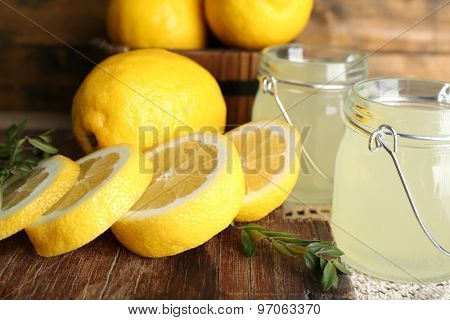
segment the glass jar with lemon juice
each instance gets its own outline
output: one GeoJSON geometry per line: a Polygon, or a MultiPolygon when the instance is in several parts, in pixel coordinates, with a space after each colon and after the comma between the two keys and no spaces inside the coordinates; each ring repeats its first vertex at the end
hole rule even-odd
{"type": "Polygon", "coordinates": [[[351,92],[345,108],[347,127],[337,155],[332,221],[332,228],[337,244],[345,253],[344,261],[360,271],[383,279],[404,282],[419,282],[438,281],[450,278],[450,160],[450,83],[412,79],[375,79],[361,82],[355,85],[351,92]]]}
{"type": "Polygon", "coordinates": [[[323,204],[331,202],[333,186],[334,168],[336,154],[339,143],[343,135],[345,127],[342,117],[343,107],[350,88],[356,82],[366,78],[367,74],[367,66],[362,53],[344,49],[295,44],[268,47],[263,51],[260,66],[260,87],[255,99],[252,116],[253,120],[270,119],[289,119],[302,135],[302,166],[299,181],[293,191],[289,200],[309,204],[323,204]],[[285,116],[280,109],[280,105],[286,112],[285,116]]]}

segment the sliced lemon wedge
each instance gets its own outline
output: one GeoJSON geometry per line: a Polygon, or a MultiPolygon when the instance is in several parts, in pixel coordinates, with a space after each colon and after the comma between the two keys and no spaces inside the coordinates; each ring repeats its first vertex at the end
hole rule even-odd
{"type": "Polygon", "coordinates": [[[222,135],[207,133],[199,133],[172,140],[151,150],[144,154],[154,163],[154,178],[144,194],[133,207],[128,215],[113,225],[112,230],[119,241],[131,251],[145,257],[160,257],[174,255],[203,244],[228,226],[233,220],[238,212],[245,194],[245,183],[238,153],[232,143],[222,135]]]}
{"type": "Polygon", "coordinates": [[[32,224],[25,229],[36,250],[42,256],[53,256],[65,253],[81,247],[96,238],[126,213],[141,196],[150,182],[152,175],[152,170],[147,163],[146,168],[140,168],[140,154],[138,150],[130,145],[118,145],[95,152],[77,161],[80,167],[80,174],[73,188],[49,210],[32,224]]]}
{"type": "Polygon", "coordinates": [[[41,216],[65,195],[72,187],[77,179],[80,169],[78,164],[63,156],[57,155],[39,162],[32,172],[22,177],[10,179],[5,183],[3,194],[3,203],[0,213],[0,240],[10,236],[30,225],[33,221],[41,216]]]}
{"type": "Polygon", "coordinates": [[[278,120],[274,121],[266,121],[262,120],[248,123],[227,133],[227,137],[234,143],[240,156],[244,172],[247,189],[241,210],[235,220],[243,222],[260,220],[282,204],[286,199],[296,184],[300,170],[299,152],[297,150],[300,143],[300,136],[297,130],[286,123],[278,120]]]}

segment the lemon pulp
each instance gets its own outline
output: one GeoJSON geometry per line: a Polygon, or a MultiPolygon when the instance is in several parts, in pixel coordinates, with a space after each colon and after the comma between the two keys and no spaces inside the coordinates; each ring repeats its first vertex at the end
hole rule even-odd
{"type": "Polygon", "coordinates": [[[32,193],[49,175],[43,168],[38,168],[38,169],[16,180],[7,186],[4,191],[3,207],[1,209],[5,211],[17,205],[18,204],[32,193]]]}
{"type": "Polygon", "coordinates": [[[80,169],[78,164],[63,156],[59,155],[40,161],[33,171],[26,175],[21,177],[14,177],[6,181],[3,192],[3,205],[0,209],[0,240],[10,236],[28,226],[41,216],[64,196],[73,186],[79,174],[80,169]]]}
{"type": "Polygon", "coordinates": [[[296,149],[300,142],[300,136],[296,129],[279,120],[271,121],[253,121],[227,133],[227,137],[233,142],[239,154],[245,175],[246,193],[240,212],[235,221],[256,221],[266,216],[282,204],[290,194],[297,180],[300,169],[300,164],[296,149]]]}
{"type": "Polygon", "coordinates": [[[238,213],[245,193],[245,183],[242,169],[237,151],[230,141],[221,135],[206,133],[201,133],[172,140],[149,151],[145,155],[154,163],[154,178],[141,198],[126,216],[113,225],[112,230],[119,241],[130,250],[140,255],[148,257],[160,257],[174,255],[198,246],[202,244],[227,227],[238,213]]]}
{"type": "Polygon", "coordinates": [[[112,153],[103,157],[99,157],[90,159],[85,162],[80,163],[80,174],[73,188],[52,208],[44,215],[50,214],[55,211],[61,211],[69,208],[82,198],[90,191],[98,187],[112,173],[114,166],[120,159],[118,153],[112,153]]]}
{"type": "Polygon", "coordinates": [[[149,209],[155,209],[164,207],[178,199],[187,196],[197,189],[206,182],[208,175],[217,167],[217,151],[216,147],[203,144],[199,141],[189,141],[183,143],[177,147],[167,148],[162,152],[151,155],[150,158],[154,165],[154,178],[142,197],[130,211],[137,211],[149,209]]]}
{"type": "Polygon", "coordinates": [[[245,173],[245,177],[247,189],[247,193],[255,192],[269,185],[272,179],[271,176],[278,174],[285,168],[286,163],[285,154],[287,147],[285,138],[278,133],[267,130],[262,132],[262,136],[255,131],[251,131],[240,135],[233,136],[231,139],[240,154],[243,167],[245,173]]]}

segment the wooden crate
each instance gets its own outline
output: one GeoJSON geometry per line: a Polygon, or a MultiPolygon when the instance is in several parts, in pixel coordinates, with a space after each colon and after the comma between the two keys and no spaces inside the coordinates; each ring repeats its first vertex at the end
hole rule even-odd
{"type": "MultiPolygon", "coordinates": [[[[95,37],[105,37],[105,11],[108,0],[52,0],[40,1],[6,0],[15,9],[47,30],[56,37],[52,36],[5,6],[0,6],[0,68],[0,111],[44,112],[69,114],[73,96],[86,75],[94,67],[86,57],[92,58],[90,42],[95,37]],[[73,47],[82,52],[85,57],[72,50],[73,47]],[[61,39],[70,46],[63,46],[61,39]]],[[[371,77],[386,76],[414,76],[447,81],[450,77],[450,33],[448,29],[450,22],[450,5],[430,15],[432,11],[444,4],[447,0],[402,0],[390,1],[368,0],[316,0],[310,23],[297,40],[302,43],[348,47],[377,53],[369,57],[369,71],[371,77]]],[[[247,72],[243,69],[216,70],[215,76],[225,83],[224,87],[228,92],[229,84],[237,78],[230,73],[236,74],[239,70],[247,72]]],[[[235,100],[246,101],[238,94],[227,98],[229,104],[236,105],[235,100]]],[[[256,71],[256,59],[249,60],[256,71]]],[[[224,61],[235,59],[223,56],[224,61]]],[[[245,107],[238,110],[245,114],[245,107]]],[[[231,118],[229,122],[238,122],[231,118]]]]}
{"type": "MultiPolygon", "coordinates": [[[[249,51],[230,49],[216,48],[218,49],[194,50],[176,50],[176,52],[192,59],[209,71],[218,81],[227,104],[227,124],[229,127],[243,124],[251,120],[251,113],[254,97],[258,88],[257,74],[260,57],[260,53],[256,51],[249,51]]],[[[94,39],[92,43],[95,58],[98,62],[114,54],[128,51],[128,48],[118,45],[114,45],[103,39],[94,39]]]]}

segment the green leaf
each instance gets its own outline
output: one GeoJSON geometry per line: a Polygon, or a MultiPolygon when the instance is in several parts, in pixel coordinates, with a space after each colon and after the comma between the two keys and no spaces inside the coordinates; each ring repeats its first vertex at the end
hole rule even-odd
{"type": "Polygon", "coordinates": [[[15,157],[15,158],[14,162],[19,163],[19,162],[23,162],[27,157],[26,154],[22,153],[17,153],[15,157]]]}
{"type": "Polygon", "coordinates": [[[27,120],[23,120],[17,127],[16,137],[17,137],[21,136],[24,132],[28,122],[27,120]]]}
{"type": "Polygon", "coordinates": [[[316,242],[312,242],[306,246],[308,247],[308,248],[311,252],[316,253],[325,248],[330,244],[330,242],[320,241],[314,241],[316,242]]]}
{"type": "Polygon", "coordinates": [[[46,131],[39,136],[45,136],[43,135],[48,136],[49,136],[56,130],[54,129],[50,129],[46,131]]]}
{"type": "Polygon", "coordinates": [[[327,260],[324,259],[320,257],[319,256],[319,261],[321,270],[324,270],[325,266],[326,268],[327,260]]]}
{"type": "Polygon", "coordinates": [[[18,126],[14,124],[9,127],[7,133],[7,137],[9,145],[10,144],[14,142],[18,137],[22,135],[24,131],[27,124],[27,120],[23,120],[18,126]]]}
{"type": "Polygon", "coordinates": [[[10,152],[10,148],[8,146],[4,145],[0,145],[0,158],[4,158],[5,159],[9,158],[10,152]]]}
{"type": "Polygon", "coordinates": [[[50,154],[54,154],[58,153],[58,149],[55,148],[55,147],[39,138],[28,138],[29,143],[36,148],[46,153],[50,154]]]}
{"type": "Polygon", "coordinates": [[[294,257],[295,255],[288,250],[284,244],[278,241],[274,240],[271,243],[272,247],[279,253],[283,255],[294,257]]]}
{"type": "Polygon", "coordinates": [[[313,241],[310,241],[310,244],[307,246],[312,247],[323,248],[331,244],[331,242],[329,241],[324,241],[317,240],[313,241]]]}
{"type": "MultiPolygon", "coordinates": [[[[336,275],[333,279],[333,282],[331,287],[337,289],[338,287],[339,279],[337,275],[336,273],[336,275]]],[[[337,269],[333,268],[335,272],[337,271],[335,270],[337,269]]]]}
{"type": "Polygon", "coordinates": [[[334,265],[331,261],[328,261],[323,271],[322,277],[321,279],[321,283],[324,290],[328,290],[335,286],[336,289],[338,281],[336,269],[334,265]]]}
{"type": "Polygon", "coordinates": [[[336,259],[337,260],[332,260],[333,263],[337,269],[341,272],[345,274],[350,274],[350,272],[346,267],[346,266],[336,259]]]}
{"type": "Polygon", "coordinates": [[[31,165],[33,167],[37,165],[39,161],[36,157],[31,156],[31,157],[24,159],[23,162],[24,163],[31,165]]]}
{"type": "MultiPolygon", "coordinates": [[[[312,242],[316,242],[316,240],[303,240],[298,238],[280,237],[271,237],[271,239],[277,240],[287,244],[296,245],[294,246],[308,247],[312,242]]],[[[310,251],[309,248],[308,251],[310,251]]]]}
{"type": "Polygon", "coordinates": [[[45,132],[40,134],[39,136],[41,137],[44,136],[51,137],[52,133],[55,132],[55,129],[51,129],[46,131],[45,132]]]}
{"type": "Polygon", "coordinates": [[[10,145],[13,141],[16,135],[17,129],[17,125],[13,124],[7,130],[7,140],[10,145]]]}
{"type": "Polygon", "coordinates": [[[300,246],[302,242],[301,239],[297,238],[290,237],[278,236],[272,236],[271,239],[274,239],[285,243],[300,244],[300,246]]]}
{"type": "Polygon", "coordinates": [[[242,228],[246,230],[246,231],[255,230],[259,231],[266,230],[265,228],[257,224],[251,223],[249,223],[242,228]]]}
{"type": "Polygon", "coordinates": [[[256,249],[256,247],[254,243],[250,237],[247,231],[243,230],[241,230],[241,240],[243,247],[245,256],[249,258],[251,258],[255,255],[256,249]]]}
{"type": "Polygon", "coordinates": [[[315,253],[318,254],[325,255],[333,257],[339,257],[343,255],[344,254],[341,250],[336,247],[332,245],[328,245],[317,252],[315,253]]]}
{"type": "Polygon", "coordinates": [[[51,144],[53,141],[53,139],[51,135],[54,131],[54,129],[50,129],[52,130],[49,130],[45,132],[40,135],[39,134],[39,139],[40,138],[47,143],[51,144]]]}
{"type": "Polygon", "coordinates": [[[320,267],[319,258],[312,253],[310,252],[308,252],[308,253],[304,255],[304,259],[305,265],[307,268],[307,269],[311,271],[316,278],[320,279],[321,270],[320,267]]]}
{"type": "Polygon", "coordinates": [[[281,237],[291,239],[295,239],[300,240],[299,236],[294,234],[283,232],[277,232],[265,230],[261,232],[268,237],[281,237]]]}
{"type": "Polygon", "coordinates": [[[256,230],[249,230],[248,233],[250,237],[253,241],[256,245],[257,244],[261,241],[266,238],[266,236],[260,232],[256,230]]]}
{"type": "Polygon", "coordinates": [[[49,144],[51,144],[53,142],[53,138],[50,136],[40,135],[39,138],[41,139],[45,142],[49,144]]]}
{"type": "Polygon", "coordinates": [[[21,152],[22,151],[22,147],[25,141],[25,139],[20,139],[15,145],[14,149],[10,157],[10,161],[9,161],[12,166],[15,163],[17,154],[21,152]]]}
{"type": "Polygon", "coordinates": [[[302,239],[300,235],[284,232],[279,232],[268,230],[257,224],[249,224],[245,226],[237,227],[233,224],[231,225],[241,230],[241,241],[244,248],[244,252],[247,257],[254,257],[257,244],[266,238],[270,240],[271,246],[274,250],[283,255],[293,257],[303,256],[306,267],[322,285],[325,291],[331,288],[337,288],[339,279],[337,275],[337,270],[348,274],[348,270],[336,258],[344,254],[331,241],[311,240],[302,239]]]}
{"type": "Polygon", "coordinates": [[[300,246],[291,244],[287,244],[286,247],[292,254],[297,255],[303,255],[309,252],[308,248],[304,247],[305,246],[300,246]]]}

